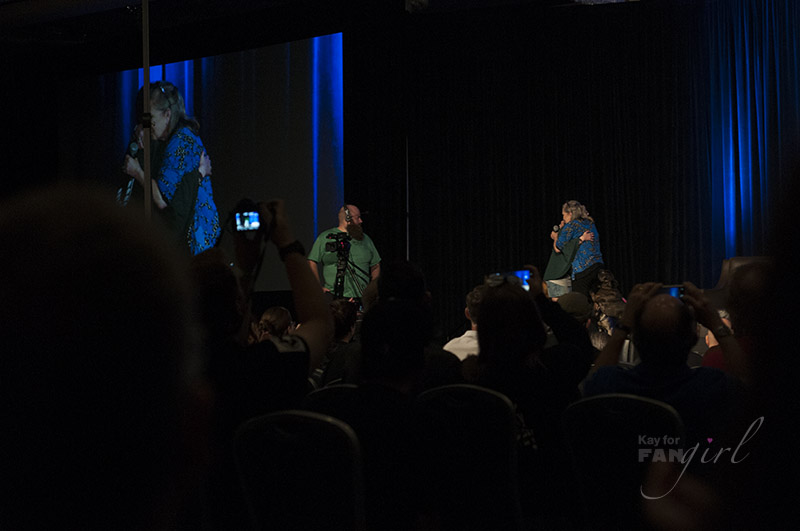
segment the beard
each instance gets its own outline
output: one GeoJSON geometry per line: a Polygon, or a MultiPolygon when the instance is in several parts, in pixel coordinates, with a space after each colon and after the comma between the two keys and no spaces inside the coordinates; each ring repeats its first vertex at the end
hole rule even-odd
{"type": "Polygon", "coordinates": [[[356,225],[351,223],[347,225],[347,232],[350,237],[358,241],[362,241],[364,237],[363,229],[360,225],[356,225]]]}

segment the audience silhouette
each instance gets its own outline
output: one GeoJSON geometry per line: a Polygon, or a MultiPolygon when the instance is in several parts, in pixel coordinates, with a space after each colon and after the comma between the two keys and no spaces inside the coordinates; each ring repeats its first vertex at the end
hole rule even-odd
{"type": "MultiPolygon", "coordinates": [[[[128,209],[118,209],[104,192],[80,185],[56,185],[7,200],[0,211],[0,242],[14,253],[0,265],[3,288],[0,323],[6,341],[0,361],[0,411],[7,425],[0,439],[0,529],[242,529],[250,526],[232,459],[232,439],[237,426],[266,413],[301,408],[333,416],[352,427],[362,452],[368,529],[444,530],[438,500],[456,500],[458,495],[433,492],[444,467],[425,466],[433,443],[417,397],[425,391],[464,381],[496,393],[514,409],[518,489],[509,487],[509,507],[521,507],[525,529],[582,529],[588,521],[576,517],[577,489],[565,447],[561,423],[565,409],[583,396],[620,392],[639,395],[673,406],[687,429],[681,460],[652,463],[641,492],[667,492],[663,497],[644,501],[644,516],[654,528],[780,527],[796,516],[797,460],[792,451],[800,410],[792,385],[798,367],[791,327],[778,315],[792,315],[797,289],[795,248],[774,243],[774,259],[739,268],[733,277],[728,308],[734,335],[701,289],[686,281],[681,298],[659,293],[660,283],[637,284],[615,316],[616,323],[598,356],[582,321],[589,303],[583,299],[575,318],[542,293],[541,277],[533,266],[527,292],[512,277],[489,276],[467,301],[479,348],[461,360],[438,344],[425,277],[410,261],[387,262],[365,296],[366,311],[359,329],[356,306],[343,300],[328,305],[292,232],[282,201],[257,205],[285,265],[300,327],[288,335],[284,323],[261,341],[248,342],[252,278],[268,232],[235,239],[235,264],[217,247],[187,259],[128,209]],[[697,340],[697,322],[713,332],[725,370],[687,366],[687,356],[697,340]],[[619,364],[620,350],[630,337],[642,362],[634,367],[619,364]]],[[[778,209],[774,224],[791,222],[790,209],[778,209]]]]}
{"type": "Polygon", "coordinates": [[[0,360],[0,417],[4,421],[0,442],[0,528],[9,530],[72,529],[177,529],[196,520],[186,513],[195,511],[207,468],[209,394],[202,378],[203,360],[194,337],[195,316],[184,264],[169,243],[139,216],[116,206],[103,189],[61,185],[26,193],[0,206],[0,242],[11,254],[0,265],[3,301],[0,305],[0,327],[4,343],[0,360]]]}

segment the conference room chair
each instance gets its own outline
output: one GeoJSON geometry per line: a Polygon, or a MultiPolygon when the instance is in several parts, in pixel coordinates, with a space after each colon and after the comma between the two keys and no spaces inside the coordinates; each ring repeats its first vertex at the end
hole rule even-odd
{"type": "Polygon", "coordinates": [[[346,423],[326,415],[300,410],[285,410],[257,417],[246,422],[239,427],[234,437],[234,451],[237,470],[250,513],[253,529],[292,531],[350,530],[362,531],[366,529],[362,459],[358,438],[346,423]]]}

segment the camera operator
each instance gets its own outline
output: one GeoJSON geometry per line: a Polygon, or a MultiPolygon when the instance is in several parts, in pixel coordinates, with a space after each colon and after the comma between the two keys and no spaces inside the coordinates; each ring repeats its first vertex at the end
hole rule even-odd
{"type": "Polygon", "coordinates": [[[308,256],[308,260],[312,271],[321,281],[323,291],[331,293],[334,298],[360,299],[364,290],[371,280],[377,278],[380,272],[380,256],[372,241],[362,230],[362,220],[360,210],[355,205],[344,204],[338,212],[339,225],[319,234],[308,256]],[[319,264],[322,265],[321,278],[319,264]]]}

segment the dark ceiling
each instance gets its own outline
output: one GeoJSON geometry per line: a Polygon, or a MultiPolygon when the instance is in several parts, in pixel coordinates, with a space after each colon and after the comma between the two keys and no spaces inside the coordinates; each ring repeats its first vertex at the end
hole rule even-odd
{"type": "MultiPolygon", "coordinates": [[[[169,61],[197,55],[206,55],[337,31],[342,29],[345,0],[150,0],[149,7],[150,52],[154,61],[169,61]]],[[[98,68],[116,68],[141,63],[142,3],[122,0],[0,0],[0,43],[3,55],[41,62],[55,68],[81,69],[93,64],[98,68]]]]}
{"type": "MultiPolygon", "coordinates": [[[[305,19],[338,18],[337,12],[353,16],[358,11],[405,11],[413,14],[450,12],[459,10],[494,7],[505,5],[532,3],[542,5],[570,4],[577,0],[266,0],[151,0],[149,4],[151,30],[158,31],[231,20],[281,18],[283,25],[293,26],[305,19]]],[[[132,28],[138,28],[141,20],[141,1],[121,0],[0,0],[0,42],[14,44],[37,44],[66,45],[102,39],[126,33],[132,28]]],[[[597,2],[622,0],[593,0],[597,2]]]]}
{"type": "MultiPolygon", "coordinates": [[[[537,7],[575,6],[577,2],[603,3],[622,0],[149,0],[150,59],[153,64],[234,51],[360,27],[379,26],[404,14],[446,16],[453,12],[524,4],[537,7]]],[[[106,71],[139,66],[142,60],[142,1],[110,0],[0,0],[0,56],[22,65],[57,72],[93,70],[106,71]]]]}

